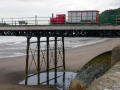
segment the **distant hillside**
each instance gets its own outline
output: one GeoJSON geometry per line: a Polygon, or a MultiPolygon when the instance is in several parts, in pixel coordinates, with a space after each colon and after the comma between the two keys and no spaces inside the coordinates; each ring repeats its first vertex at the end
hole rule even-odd
{"type": "Polygon", "coordinates": [[[99,22],[102,24],[116,24],[116,21],[118,17],[117,15],[120,15],[120,8],[116,9],[113,9],[107,10],[103,12],[99,15],[99,22]]]}

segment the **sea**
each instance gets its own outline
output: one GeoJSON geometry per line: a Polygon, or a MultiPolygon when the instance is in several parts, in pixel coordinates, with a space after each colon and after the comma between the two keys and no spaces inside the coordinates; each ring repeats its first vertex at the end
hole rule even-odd
{"type": "MultiPolygon", "coordinates": [[[[26,37],[22,37],[8,36],[0,36],[0,58],[15,57],[20,56],[24,56],[26,53],[26,39],[27,41],[26,37]]],[[[65,48],[67,49],[80,47],[93,44],[105,41],[106,40],[108,40],[108,38],[65,38],[65,48]]],[[[31,42],[36,42],[37,40],[34,36],[32,39],[31,37],[31,42]]],[[[45,43],[41,43],[41,47],[44,49],[46,45],[46,43],[44,42],[45,43]]],[[[44,37],[40,39],[42,40],[41,41],[46,41],[46,38],[44,37]]],[[[30,46],[33,47],[31,48],[35,48],[37,46],[34,44],[30,46]]],[[[55,38],[51,37],[50,40],[52,40],[55,38]]],[[[49,42],[53,45],[54,44],[53,42],[49,42]]],[[[59,41],[61,38],[58,38],[59,41]]]]}
{"type": "MultiPolygon", "coordinates": [[[[16,37],[10,36],[12,37],[8,36],[0,36],[0,58],[16,57],[21,56],[27,55],[26,54],[26,50],[27,42],[26,44],[27,38],[25,37],[16,37]]],[[[59,78],[56,78],[57,82],[58,83],[54,83],[55,81],[55,79],[53,79],[55,74],[54,73],[56,72],[51,72],[49,73],[49,77],[50,79],[49,84],[55,87],[59,90],[69,90],[69,87],[72,79],[75,78],[75,77],[77,73],[75,72],[57,72],[57,77],[59,78]]],[[[108,40],[108,38],[65,38],[65,49],[70,49],[74,48],[81,47],[94,44],[98,43],[103,42],[106,40],[108,40]]],[[[37,85],[37,75],[33,75],[35,76],[29,77],[28,81],[28,85],[37,85]]],[[[40,73],[40,75],[41,79],[40,79],[42,84],[45,85],[46,85],[46,80],[47,74],[45,71],[44,73],[40,73]]],[[[42,38],[40,38],[41,42],[41,46],[40,46],[42,50],[45,50],[47,45],[46,46],[46,42],[43,42],[47,40],[46,39],[45,37],[42,38]]],[[[33,50],[35,50],[37,48],[37,44],[35,43],[31,43],[30,45],[30,49],[33,50]]],[[[50,41],[50,48],[55,48],[53,47],[54,45],[54,40],[53,42],[54,38],[52,36],[50,39],[51,43],[50,41]]],[[[58,36],[58,45],[56,46],[60,47],[62,45],[61,40],[60,36],[59,38],[58,36]]],[[[29,40],[32,42],[36,42],[37,40],[38,39],[34,37],[29,40]]],[[[23,80],[18,83],[18,84],[23,85],[25,84],[25,80],[23,80]]],[[[31,73],[30,75],[32,75],[31,73]]]]}

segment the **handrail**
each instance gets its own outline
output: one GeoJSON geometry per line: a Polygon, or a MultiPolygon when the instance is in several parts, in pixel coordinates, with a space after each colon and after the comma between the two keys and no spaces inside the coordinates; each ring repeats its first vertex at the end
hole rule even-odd
{"type": "MultiPolygon", "coordinates": [[[[34,16],[36,17],[28,17],[14,18],[0,18],[0,26],[5,25],[50,25],[50,17],[40,17],[34,16]]],[[[88,17],[87,17],[82,16],[82,19],[81,16],[77,16],[76,15],[74,19],[72,15],[72,20],[75,21],[77,21],[77,23],[81,20],[81,24],[82,22],[85,23],[88,21],[89,23],[89,19],[92,20],[88,17]],[[86,21],[85,17],[86,18],[88,19],[86,21]]],[[[120,17],[120,16],[114,16],[112,17],[116,17],[114,21],[113,19],[112,22],[116,23],[114,24],[119,24],[120,22],[119,20],[117,20],[118,17],[120,17]]],[[[70,22],[69,21],[71,17],[69,16],[70,17],[66,16],[66,22],[70,22]]],[[[97,24],[104,24],[102,23],[98,22],[100,23],[97,24]]],[[[103,23],[105,24],[109,24],[110,23],[103,23]]],[[[95,19],[94,17],[93,21],[95,19]]],[[[105,18],[102,19],[105,20],[105,18]]],[[[109,19],[111,20],[111,18],[109,19]]]]}

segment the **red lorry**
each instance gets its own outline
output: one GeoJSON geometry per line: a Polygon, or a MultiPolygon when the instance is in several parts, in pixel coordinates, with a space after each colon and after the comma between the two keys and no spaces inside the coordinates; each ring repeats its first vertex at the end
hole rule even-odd
{"type": "Polygon", "coordinates": [[[54,17],[50,18],[50,23],[54,23],[52,24],[56,23],[65,24],[66,19],[65,21],[66,15],[64,14],[57,14],[56,17],[54,17]]]}

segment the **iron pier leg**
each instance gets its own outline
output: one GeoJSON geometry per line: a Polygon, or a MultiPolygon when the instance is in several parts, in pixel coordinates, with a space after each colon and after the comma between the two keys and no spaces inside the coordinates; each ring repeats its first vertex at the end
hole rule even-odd
{"type": "Polygon", "coordinates": [[[28,83],[28,70],[29,58],[29,54],[30,42],[30,37],[27,37],[27,43],[26,56],[26,62],[25,75],[25,85],[29,84],[28,83]]]}
{"type": "Polygon", "coordinates": [[[47,83],[49,86],[49,37],[47,37],[47,55],[46,53],[47,57],[47,83]]]}
{"type": "Polygon", "coordinates": [[[40,37],[37,37],[37,52],[38,50],[37,55],[37,66],[38,78],[38,86],[40,83],[40,37]]]}
{"type": "Polygon", "coordinates": [[[65,72],[63,72],[63,90],[65,90],[65,72]]]}
{"type": "Polygon", "coordinates": [[[54,62],[55,66],[55,85],[57,82],[57,37],[55,37],[55,64],[54,62]]]}
{"type": "Polygon", "coordinates": [[[63,46],[62,44],[63,48],[62,46],[63,50],[62,49],[63,52],[63,64],[64,72],[66,68],[65,65],[65,50],[64,41],[64,37],[62,37],[62,42],[63,46]]]}
{"type": "Polygon", "coordinates": [[[63,90],[66,90],[64,89],[65,85],[65,68],[66,70],[65,65],[65,48],[64,41],[64,37],[62,37],[62,47],[63,51],[62,49],[63,53],[62,52],[63,56],[63,71],[64,69],[63,74],[63,90]]]}

